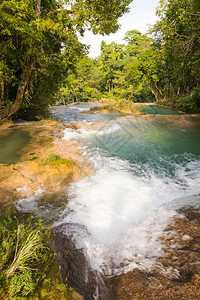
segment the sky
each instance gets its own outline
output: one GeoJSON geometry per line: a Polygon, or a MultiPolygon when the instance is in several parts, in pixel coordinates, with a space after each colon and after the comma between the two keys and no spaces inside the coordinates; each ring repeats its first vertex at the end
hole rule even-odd
{"type": "Polygon", "coordinates": [[[100,53],[100,45],[103,40],[107,43],[111,43],[113,41],[117,43],[124,43],[123,40],[126,32],[134,29],[138,30],[144,34],[147,32],[149,26],[155,23],[158,18],[155,15],[155,10],[159,3],[159,0],[134,0],[130,5],[130,12],[125,14],[120,18],[118,23],[121,24],[121,28],[115,33],[108,36],[97,35],[93,35],[91,31],[86,32],[84,38],[80,38],[81,42],[88,45],[91,45],[89,56],[93,58],[97,57],[100,53]]]}

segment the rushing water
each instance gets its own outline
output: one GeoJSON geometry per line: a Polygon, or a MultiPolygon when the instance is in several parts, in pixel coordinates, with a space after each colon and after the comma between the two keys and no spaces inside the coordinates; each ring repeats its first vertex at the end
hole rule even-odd
{"type": "Polygon", "coordinates": [[[4,129],[0,131],[0,163],[5,163],[7,164],[16,163],[20,160],[21,156],[18,152],[30,141],[30,135],[28,131],[23,130],[19,128],[7,128],[9,129],[4,129]]]}
{"type": "MultiPolygon", "coordinates": [[[[77,248],[83,249],[86,256],[92,268],[99,271],[108,276],[119,275],[136,267],[140,269],[150,270],[157,258],[163,254],[159,238],[172,217],[176,216],[175,203],[179,206],[192,204],[192,197],[185,197],[200,193],[200,129],[198,125],[194,130],[184,126],[175,126],[179,119],[172,123],[170,117],[164,116],[159,118],[155,117],[138,116],[120,117],[100,114],[97,116],[84,114],[84,120],[82,110],[90,109],[90,104],[76,107],[53,108],[53,115],[67,121],[78,121],[93,121],[103,119],[101,131],[85,129],[74,130],[67,128],[64,135],[64,140],[73,140],[82,143],[83,155],[89,156],[90,162],[95,170],[94,174],[67,187],[68,200],[59,211],[54,226],[61,224],[72,224],[64,234],[72,236],[77,248]]],[[[35,215],[41,212],[40,201],[41,197],[39,193],[35,197],[21,200],[17,206],[23,210],[30,211],[33,206],[35,215]]],[[[48,206],[47,216],[50,212],[48,206]]]]}
{"type": "Polygon", "coordinates": [[[72,122],[70,121],[77,122],[86,122],[90,121],[90,122],[102,120],[109,120],[114,119],[122,114],[118,113],[120,112],[115,112],[107,114],[104,114],[96,112],[94,113],[88,114],[88,111],[92,108],[97,106],[101,106],[101,104],[95,103],[85,103],[79,104],[71,104],[63,106],[55,106],[50,108],[50,111],[52,115],[55,119],[60,120],[66,122],[72,122]]]}

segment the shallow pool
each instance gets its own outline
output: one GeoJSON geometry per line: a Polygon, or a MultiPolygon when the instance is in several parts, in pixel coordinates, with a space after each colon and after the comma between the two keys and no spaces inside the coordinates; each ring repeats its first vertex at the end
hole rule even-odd
{"type": "Polygon", "coordinates": [[[21,129],[22,128],[10,128],[6,129],[0,130],[0,163],[10,164],[15,163],[16,163],[21,160],[21,156],[18,152],[29,142],[31,138],[29,132],[21,129]]]}
{"type": "Polygon", "coordinates": [[[163,107],[158,105],[154,105],[143,104],[139,105],[135,105],[135,107],[134,108],[139,111],[142,112],[149,114],[153,114],[168,115],[178,115],[183,114],[178,111],[174,109],[169,109],[171,108],[163,107]]]}

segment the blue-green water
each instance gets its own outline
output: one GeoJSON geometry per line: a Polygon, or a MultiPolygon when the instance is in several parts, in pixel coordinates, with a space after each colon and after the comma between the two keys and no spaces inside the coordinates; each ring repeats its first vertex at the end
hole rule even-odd
{"type": "MultiPolygon", "coordinates": [[[[55,106],[50,108],[50,111],[52,115],[56,120],[60,120],[64,122],[93,122],[101,120],[112,120],[123,115],[122,113],[118,112],[114,112],[106,114],[99,112],[92,113],[90,114],[84,112],[88,112],[91,108],[102,105],[98,103],[80,103],[79,105],[71,104],[64,106],[55,106]]],[[[152,105],[144,104],[138,105],[139,104],[135,105],[135,110],[149,114],[172,115],[180,115],[181,113],[176,110],[167,108],[156,105],[152,105]]]]}
{"type": "Polygon", "coordinates": [[[0,131],[0,163],[10,164],[19,162],[21,157],[18,152],[29,142],[31,138],[29,132],[21,129],[19,128],[9,128],[0,131]]]}
{"type": "MultiPolygon", "coordinates": [[[[153,171],[160,174],[164,172],[172,175],[173,177],[177,164],[185,164],[196,159],[200,159],[200,128],[193,130],[185,129],[170,125],[167,121],[163,124],[156,120],[142,120],[142,122],[132,121],[129,117],[129,122],[125,124],[122,122],[118,121],[117,126],[119,126],[119,130],[114,130],[111,134],[99,135],[93,137],[92,141],[88,141],[90,145],[92,145],[106,151],[107,155],[117,157],[124,160],[128,160],[130,164],[134,164],[144,168],[149,168],[153,171]]],[[[116,127],[116,122],[112,124],[116,127]]]]}
{"type": "Polygon", "coordinates": [[[86,228],[89,237],[78,230],[74,233],[74,237],[80,248],[80,243],[87,253],[96,269],[100,270],[109,275],[120,274],[136,267],[141,268],[148,268],[161,253],[161,246],[158,241],[164,229],[170,220],[176,213],[174,209],[174,201],[180,205],[192,205],[193,198],[186,197],[200,193],[200,126],[191,119],[189,126],[187,116],[178,116],[174,119],[167,116],[154,116],[149,117],[141,116],[134,116],[122,117],[102,123],[101,131],[82,129],[77,130],[65,129],[65,139],[77,141],[83,143],[84,154],[88,156],[95,171],[93,175],[73,185],[70,190],[71,198],[61,223],[78,224],[86,228]]]}
{"type": "Polygon", "coordinates": [[[92,108],[102,104],[96,103],[83,103],[79,105],[71,104],[64,106],[55,106],[50,108],[50,110],[51,114],[54,119],[63,121],[64,122],[93,122],[101,120],[110,120],[114,119],[118,117],[123,114],[116,112],[115,112],[107,114],[97,112],[93,113],[86,113],[92,108]]]}
{"type": "Polygon", "coordinates": [[[163,107],[156,105],[152,104],[154,105],[147,105],[149,104],[144,105],[140,104],[142,105],[135,105],[135,109],[141,112],[143,112],[148,114],[152,114],[169,115],[180,115],[181,113],[174,109],[166,108],[168,107],[163,107]]]}
{"type": "MultiPolygon", "coordinates": [[[[82,249],[88,261],[92,268],[110,276],[127,272],[136,268],[150,270],[158,257],[163,255],[161,242],[160,238],[167,226],[177,214],[174,204],[178,204],[179,208],[185,205],[193,205],[193,194],[200,194],[200,128],[198,118],[193,118],[183,115],[172,117],[165,115],[144,115],[121,117],[97,116],[103,118],[100,130],[81,128],[77,130],[66,128],[64,134],[64,140],[74,140],[83,151],[83,155],[93,168],[93,173],[89,176],[66,187],[68,202],[64,204],[64,208],[56,220],[60,220],[53,225],[65,224],[67,229],[64,233],[72,238],[78,249],[82,249]]],[[[91,115],[83,114],[79,105],[79,111],[74,112],[74,108],[65,110],[60,107],[56,112],[57,117],[64,118],[66,122],[71,121],[92,121],[91,115]]],[[[26,211],[32,211],[37,215],[41,215],[40,211],[44,210],[44,204],[40,206],[40,196],[24,199],[18,204],[19,208],[26,211]]],[[[195,205],[200,206],[199,198],[195,197],[195,205]]],[[[45,218],[51,215],[48,207],[45,218]]],[[[166,266],[162,266],[163,273],[166,266]]],[[[82,170],[84,176],[84,166],[82,170]]]]}

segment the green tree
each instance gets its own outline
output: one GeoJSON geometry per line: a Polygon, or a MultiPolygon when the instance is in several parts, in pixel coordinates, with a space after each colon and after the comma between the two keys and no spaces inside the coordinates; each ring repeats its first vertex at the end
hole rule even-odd
{"type": "Polygon", "coordinates": [[[138,55],[139,54],[143,52],[149,47],[151,42],[151,38],[150,38],[145,35],[141,34],[142,33],[136,30],[133,30],[131,31],[126,32],[125,37],[124,39],[127,44],[125,48],[126,53],[130,56],[138,55]]]}
{"type": "Polygon", "coordinates": [[[192,2],[196,11],[200,9],[200,1],[198,0],[192,0],[192,2]]]}
{"type": "Polygon", "coordinates": [[[99,100],[100,90],[100,81],[102,78],[102,74],[97,65],[95,60],[88,57],[84,56],[76,65],[73,71],[70,71],[68,75],[65,79],[61,88],[59,92],[56,96],[56,104],[66,104],[71,102],[75,102],[95,100],[99,100]]]}
{"type": "Polygon", "coordinates": [[[162,85],[162,79],[164,75],[163,73],[163,69],[162,64],[163,64],[162,57],[161,53],[158,48],[157,48],[152,45],[149,49],[140,56],[139,64],[138,69],[143,73],[144,77],[143,76],[143,81],[145,81],[152,93],[155,97],[156,101],[160,100],[163,96],[162,85]]]}
{"type": "Polygon", "coordinates": [[[124,45],[113,42],[109,44],[107,44],[103,41],[102,40],[101,47],[101,54],[99,60],[99,66],[100,70],[102,70],[104,78],[104,85],[105,89],[104,91],[112,92],[114,87],[114,82],[115,76],[117,72],[122,71],[123,67],[124,47],[124,45]]]}
{"type": "Polygon", "coordinates": [[[200,40],[199,36],[200,20],[200,12],[192,5],[191,0],[170,0],[166,1],[162,1],[158,9],[157,13],[160,18],[160,20],[154,28],[160,50],[163,60],[163,68],[165,77],[165,81],[162,87],[163,98],[164,97],[168,99],[173,98],[175,100],[181,96],[190,94],[194,88],[198,88],[200,81],[200,40]]]}
{"type": "Polygon", "coordinates": [[[50,101],[55,91],[59,89],[60,84],[70,68],[74,66],[76,60],[84,51],[84,47],[78,40],[77,33],[83,34],[86,28],[92,29],[94,33],[108,33],[116,31],[118,28],[117,19],[124,13],[128,11],[128,5],[132,0],[112,0],[108,3],[103,0],[92,1],[88,0],[63,1],[49,0],[2,0],[0,3],[0,36],[1,40],[0,51],[0,68],[1,104],[0,117],[10,117],[18,112],[21,107],[41,107],[50,101]]]}
{"type": "Polygon", "coordinates": [[[148,67],[152,66],[152,62],[150,63],[151,56],[147,55],[151,48],[151,38],[147,36],[136,30],[127,31],[124,39],[126,43],[125,47],[126,59],[124,70],[126,83],[126,89],[127,91],[126,98],[131,99],[135,101],[143,101],[147,102],[150,101],[154,101],[152,94],[152,91],[155,96],[152,87],[150,83],[150,77],[152,76],[147,76],[144,70],[145,69],[144,64],[148,64],[148,67]]]}

